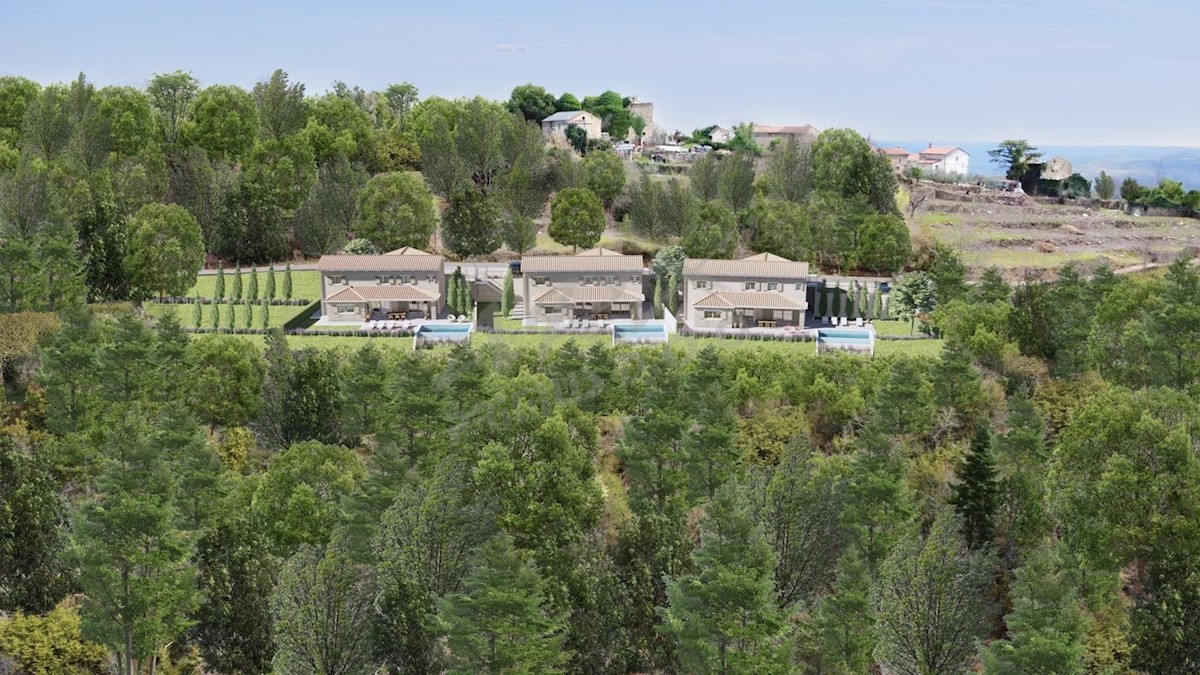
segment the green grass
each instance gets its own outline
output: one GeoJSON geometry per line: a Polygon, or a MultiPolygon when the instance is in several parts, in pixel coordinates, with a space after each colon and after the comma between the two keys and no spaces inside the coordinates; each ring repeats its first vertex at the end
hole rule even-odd
{"type": "Polygon", "coordinates": [[[970,261],[980,268],[994,265],[1004,268],[1024,267],[1037,268],[1058,268],[1070,262],[1081,263],[1106,260],[1114,267],[1126,266],[1142,262],[1142,257],[1138,252],[1116,250],[1098,251],[1059,251],[1051,253],[1022,249],[1002,249],[998,250],[971,252],[967,254],[970,261]]]}
{"type": "MultiPolygon", "coordinates": [[[[145,312],[149,317],[159,318],[173,310],[184,327],[210,327],[215,305],[201,305],[201,324],[194,326],[194,305],[187,304],[177,305],[169,305],[150,302],[144,305],[145,312]]],[[[309,305],[272,305],[269,311],[269,326],[281,328],[293,318],[308,309],[309,305]]],[[[241,304],[220,305],[219,327],[224,328],[228,325],[226,317],[230,307],[235,307],[235,328],[245,328],[244,318],[247,306],[241,304]]],[[[261,328],[261,305],[254,305],[251,328],[261,328]]]]}
{"type": "Polygon", "coordinates": [[[897,335],[908,336],[915,331],[910,331],[910,323],[906,321],[894,320],[876,320],[871,324],[875,329],[877,335],[884,336],[895,336],[897,335]]]}
{"type": "MultiPolygon", "coordinates": [[[[556,348],[572,338],[584,350],[596,344],[611,345],[611,336],[603,334],[502,334],[474,333],[471,338],[473,344],[505,344],[511,347],[532,349],[543,352],[556,348]]],[[[668,346],[690,353],[695,353],[708,346],[724,349],[760,350],[807,356],[815,353],[815,343],[759,340],[738,340],[672,336],[668,346]]],[[[302,335],[288,337],[289,344],[294,348],[312,347],[326,349],[357,349],[370,342],[378,346],[406,351],[412,348],[412,337],[388,338],[365,338],[345,336],[302,335]]],[[[921,339],[917,340],[876,340],[875,352],[877,356],[906,355],[913,356],[938,356],[945,341],[940,339],[921,339]]],[[[264,335],[243,335],[238,337],[249,340],[260,346],[264,345],[264,335]]]]}
{"type": "MultiPolygon", "coordinates": [[[[320,275],[316,270],[298,271],[291,272],[293,285],[292,298],[314,300],[320,300],[320,275]]],[[[185,295],[189,297],[197,297],[212,298],[214,294],[217,274],[199,276],[195,285],[185,295]]],[[[283,299],[283,268],[277,268],[275,278],[277,298],[283,299]]],[[[225,291],[227,295],[232,293],[235,270],[225,269],[225,291]]],[[[265,290],[268,272],[260,268],[258,274],[258,288],[261,295],[265,290]]],[[[250,269],[243,269],[242,277],[243,293],[247,293],[249,287],[250,269]]]]}

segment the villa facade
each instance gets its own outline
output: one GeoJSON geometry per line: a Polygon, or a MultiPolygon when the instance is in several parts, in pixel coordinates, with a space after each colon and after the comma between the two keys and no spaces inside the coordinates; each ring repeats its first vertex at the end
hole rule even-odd
{"type": "Polygon", "coordinates": [[[446,279],[443,258],[411,247],[407,247],[381,255],[327,255],[320,258],[317,266],[320,276],[322,298],[321,309],[326,320],[337,322],[361,322],[376,318],[438,318],[445,306],[446,279]]]}
{"type": "Polygon", "coordinates": [[[570,319],[640,319],[645,298],[643,287],[644,266],[641,256],[621,254],[601,247],[569,256],[524,256],[521,261],[522,287],[526,325],[551,324],[570,319]]]}
{"type": "Polygon", "coordinates": [[[767,252],[738,260],[686,259],[683,266],[683,297],[680,307],[683,321],[695,328],[720,329],[735,329],[761,327],[803,326],[807,303],[808,263],[795,262],[767,252]]]}

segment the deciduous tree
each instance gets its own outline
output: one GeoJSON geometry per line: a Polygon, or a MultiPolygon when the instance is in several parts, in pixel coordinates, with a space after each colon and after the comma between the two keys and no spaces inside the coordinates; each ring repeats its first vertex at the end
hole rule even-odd
{"type": "Polygon", "coordinates": [[[126,268],[134,297],[145,298],[155,295],[181,295],[193,285],[203,264],[203,247],[200,230],[194,218],[184,208],[174,205],[148,204],[140,210],[131,223],[129,246],[126,268]]]}
{"type": "Polygon", "coordinates": [[[592,247],[599,241],[605,226],[605,216],[602,202],[596,195],[586,188],[568,188],[559,192],[555,197],[552,204],[549,232],[550,237],[560,244],[571,246],[575,249],[592,247]]]}
{"type": "Polygon", "coordinates": [[[427,248],[437,222],[437,213],[429,189],[420,178],[408,173],[385,173],[373,177],[362,190],[359,200],[359,212],[354,228],[355,235],[368,239],[383,251],[407,246],[427,248]]]}

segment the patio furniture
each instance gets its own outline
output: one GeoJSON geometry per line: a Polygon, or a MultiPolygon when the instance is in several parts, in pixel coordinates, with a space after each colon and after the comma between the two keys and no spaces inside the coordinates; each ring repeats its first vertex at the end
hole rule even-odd
{"type": "Polygon", "coordinates": [[[469,322],[469,318],[465,315],[459,315],[457,320],[461,323],[469,322]]]}
{"type": "Polygon", "coordinates": [[[583,320],[582,321],[582,328],[586,329],[590,328],[590,321],[585,319],[583,320]]]}
{"type": "Polygon", "coordinates": [[[822,318],[821,316],[821,321],[822,325],[829,325],[830,321],[829,317],[825,316],[823,316],[822,318]]]}
{"type": "Polygon", "coordinates": [[[864,326],[864,322],[862,318],[857,318],[855,323],[856,327],[862,327],[864,326]]]}
{"type": "Polygon", "coordinates": [[[842,327],[847,327],[848,325],[848,321],[846,317],[842,317],[840,318],[840,322],[838,325],[842,327]]]}
{"type": "Polygon", "coordinates": [[[777,321],[773,320],[759,320],[757,323],[758,327],[767,328],[773,328],[777,327],[777,321]]]}

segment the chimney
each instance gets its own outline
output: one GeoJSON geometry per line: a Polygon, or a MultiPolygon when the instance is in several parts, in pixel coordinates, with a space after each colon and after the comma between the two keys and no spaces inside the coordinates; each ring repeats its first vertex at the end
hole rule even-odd
{"type": "Polygon", "coordinates": [[[932,142],[930,142],[927,147],[927,149],[932,148],[933,146],[932,142]]]}

